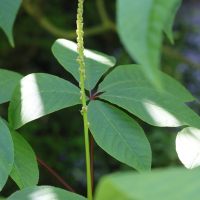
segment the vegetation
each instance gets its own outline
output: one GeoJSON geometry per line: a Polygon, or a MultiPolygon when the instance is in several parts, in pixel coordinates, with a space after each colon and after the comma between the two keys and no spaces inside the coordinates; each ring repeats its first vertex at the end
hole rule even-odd
{"type": "MultiPolygon", "coordinates": [[[[77,44],[67,39],[57,39],[52,46],[53,55],[69,74],[70,80],[46,73],[34,73],[23,76],[15,72],[0,68],[0,104],[10,101],[8,111],[8,123],[2,115],[0,122],[0,172],[1,176],[0,183],[1,191],[6,183],[9,176],[16,182],[20,190],[13,193],[7,199],[57,199],[86,199],[83,195],[78,195],[68,184],[36,155],[27,141],[16,131],[27,123],[59,110],[76,105],[83,117],[83,126],[85,141],[87,184],[87,200],[93,200],[94,182],[93,149],[93,138],[100,147],[111,156],[121,162],[139,171],[142,175],[135,172],[124,172],[113,174],[101,179],[95,191],[95,199],[157,199],[189,199],[187,198],[198,199],[199,193],[198,188],[199,184],[195,179],[200,170],[188,171],[182,168],[163,170],[156,170],[150,174],[152,163],[152,153],[150,144],[141,126],[143,122],[158,127],[182,127],[176,138],[176,150],[179,158],[186,168],[192,169],[199,166],[199,141],[200,117],[183,102],[198,101],[188,90],[177,81],[160,70],[160,60],[164,31],[171,42],[174,43],[172,28],[176,13],[181,4],[181,0],[155,1],[147,1],[117,0],[117,25],[110,19],[105,11],[103,0],[97,0],[97,4],[103,24],[84,31],[83,20],[86,24],[88,20],[83,19],[83,0],[79,0],[77,14],[77,44]],[[123,63],[113,69],[116,63],[116,58],[94,50],[84,49],[84,37],[102,33],[109,30],[118,31],[120,39],[128,53],[139,64],[123,63]],[[39,173],[37,161],[47,168],[69,191],[51,186],[38,186],[39,173]],[[190,180],[193,184],[190,190],[185,190],[190,180]],[[181,193],[176,192],[181,189],[185,191],[181,193]],[[180,179],[184,173],[184,180],[180,179]],[[91,130],[91,143],[89,140],[91,130]],[[177,181],[173,182],[175,176],[177,181]],[[157,188],[157,184],[162,186],[157,188]],[[146,191],[145,195],[142,191],[146,191]]],[[[74,40],[75,35],[74,31],[61,30],[50,23],[42,14],[37,12],[38,2],[32,4],[27,1],[0,0],[1,10],[0,26],[8,37],[10,43],[14,48],[14,42],[12,34],[12,29],[16,15],[21,3],[27,12],[35,18],[43,28],[52,34],[74,40]]],[[[197,69],[199,66],[177,53],[170,53],[169,47],[163,47],[163,52],[189,64],[197,69]]],[[[77,111],[75,117],[63,118],[67,125],[71,123],[78,124],[77,111]]],[[[57,143],[51,146],[59,151],[61,145],[57,143]]],[[[82,146],[77,141],[71,145],[82,146]]],[[[49,123],[44,123],[46,127],[49,123]]],[[[64,167],[68,171],[68,166],[64,167]]]]}

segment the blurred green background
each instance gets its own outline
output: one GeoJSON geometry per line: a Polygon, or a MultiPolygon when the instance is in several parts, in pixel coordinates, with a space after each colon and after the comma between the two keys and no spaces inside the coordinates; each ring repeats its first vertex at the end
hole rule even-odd
{"type": "MultiPolygon", "coordinates": [[[[55,40],[61,37],[48,31],[40,23],[44,17],[58,29],[63,29],[67,31],[76,30],[76,19],[77,1],[63,0],[26,0],[23,4],[20,9],[15,22],[13,34],[14,34],[15,48],[11,48],[5,35],[0,29],[0,68],[11,70],[18,72],[25,76],[31,73],[35,73],[39,72],[52,74],[65,79],[77,85],[76,81],[57,61],[54,57],[51,51],[51,47],[55,40]]],[[[81,109],[80,105],[64,109],[51,114],[29,123],[17,131],[30,143],[37,156],[43,160],[80,194],[86,195],[85,152],[82,117],[79,111],[81,109]]],[[[174,26],[174,32],[175,44],[173,47],[164,35],[164,40],[163,53],[161,59],[161,70],[174,78],[180,82],[198,99],[200,99],[200,63],[200,41],[200,4],[199,0],[185,0],[182,5],[177,15],[174,26]]],[[[170,166],[182,165],[178,158],[175,149],[175,140],[177,132],[181,130],[180,128],[160,128],[151,126],[137,118],[132,116],[143,128],[150,142],[152,150],[152,167],[156,168],[170,166]]],[[[118,36],[117,32],[108,28],[106,30],[85,38],[85,48],[97,50],[116,57],[117,61],[117,65],[135,63],[125,50],[118,36]]],[[[124,164],[119,162],[110,156],[94,143],[94,175],[95,185],[103,175],[120,170],[134,170],[124,164]]],[[[100,16],[103,12],[100,0],[85,0],[84,17],[84,30],[89,29],[103,23],[100,16]]],[[[39,185],[50,185],[62,188],[64,187],[59,181],[42,166],[39,163],[40,176],[39,185]]],[[[115,22],[116,6],[116,0],[105,0],[105,9],[110,20],[115,22]]],[[[19,188],[15,184],[10,178],[1,193],[2,196],[8,196],[19,188]]],[[[8,103],[0,105],[0,115],[7,120],[7,115],[8,103]]],[[[198,103],[194,102],[186,104],[200,115],[200,107],[198,103]]]]}

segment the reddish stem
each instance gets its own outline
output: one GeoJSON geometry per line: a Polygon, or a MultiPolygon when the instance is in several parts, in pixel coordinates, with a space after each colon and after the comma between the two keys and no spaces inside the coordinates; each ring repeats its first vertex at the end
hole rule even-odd
{"type": "Polygon", "coordinates": [[[92,98],[91,90],[89,90],[90,98],[92,98]]]}
{"type": "Polygon", "coordinates": [[[62,178],[54,171],[43,161],[37,156],[36,157],[38,162],[40,163],[49,171],[64,185],[68,190],[74,193],[76,193],[62,178]]]}
{"type": "Polygon", "coordinates": [[[91,140],[91,175],[92,189],[92,194],[94,194],[94,164],[93,157],[94,159],[93,152],[93,143],[94,139],[93,141],[93,136],[90,132],[91,140]]]}
{"type": "Polygon", "coordinates": [[[96,93],[91,96],[90,96],[89,100],[94,100],[95,98],[99,98],[99,96],[95,96],[101,92],[96,92],[96,93]]]}
{"type": "Polygon", "coordinates": [[[94,97],[99,93],[100,93],[98,90],[97,92],[93,94],[93,98],[94,97]]]}

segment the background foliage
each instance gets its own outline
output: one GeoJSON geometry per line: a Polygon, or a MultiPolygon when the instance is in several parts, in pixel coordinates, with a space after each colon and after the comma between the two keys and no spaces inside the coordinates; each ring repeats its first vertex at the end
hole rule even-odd
{"type": "MultiPolygon", "coordinates": [[[[52,54],[51,47],[56,39],[60,38],[54,30],[53,34],[46,30],[44,24],[40,25],[42,16],[58,28],[76,32],[76,17],[77,1],[61,0],[44,1],[34,0],[24,1],[18,13],[14,27],[14,31],[15,49],[11,48],[5,35],[0,29],[0,68],[13,70],[22,74],[26,75],[31,73],[42,72],[56,75],[69,81],[76,84],[75,80],[57,61],[52,54]]],[[[32,122],[20,128],[19,132],[31,145],[37,155],[42,159],[68,182],[80,194],[85,195],[86,187],[85,160],[85,155],[84,138],[82,126],[82,118],[79,113],[80,105],[64,109],[32,122]]],[[[175,46],[171,46],[167,38],[165,37],[163,49],[161,70],[182,83],[198,100],[200,96],[200,66],[194,63],[200,63],[200,59],[198,56],[200,52],[200,28],[197,23],[200,19],[200,15],[198,11],[200,4],[198,1],[184,0],[175,21],[174,32],[175,46]]],[[[141,125],[149,140],[151,145],[153,157],[152,168],[181,165],[175,150],[175,138],[179,128],[160,128],[151,126],[135,117],[133,118],[141,125]]],[[[120,42],[119,38],[114,28],[110,24],[100,27],[103,31],[85,38],[85,47],[88,49],[94,49],[109,55],[115,56],[117,60],[117,65],[134,63],[120,42]]],[[[94,150],[95,156],[94,164],[95,170],[95,182],[97,182],[102,175],[119,170],[127,170],[131,168],[119,162],[103,151],[95,144],[94,150]]],[[[102,21],[104,16],[101,4],[95,4],[102,1],[85,0],[84,21],[85,29],[98,26],[102,21]]],[[[39,185],[51,185],[62,188],[63,187],[43,166],[39,165],[40,173],[39,185]]],[[[116,5],[116,1],[105,1],[105,7],[110,20],[115,21],[116,5]]],[[[18,189],[16,185],[10,178],[1,194],[7,196],[18,189]]],[[[0,106],[0,112],[2,117],[7,119],[8,102],[0,106]]],[[[188,103],[188,105],[200,115],[200,107],[196,102],[188,103]]],[[[67,39],[72,39],[70,35],[67,39]]]]}

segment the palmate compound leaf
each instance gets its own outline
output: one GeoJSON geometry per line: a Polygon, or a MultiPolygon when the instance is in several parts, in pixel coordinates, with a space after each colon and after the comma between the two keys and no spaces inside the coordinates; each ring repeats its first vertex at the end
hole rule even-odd
{"type": "Polygon", "coordinates": [[[29,144],[20,134],[15,131],[12,131],[12,129],[10,125],[9,125],[7,121],[0,117],[0,119],[4,122],[11,132],[11,135],[14,147],[14,161],[10,175],[11,177],[16,183],[19,187],[21,189],[37,185],[39,177],[39,172],[35,154],[33,150],[29,144]]]}
{"type": "Polygon", "coordinates": [[[200,176],[200,169],[188,170],[182,167],[178,168],[155,169],[150,173],[139,174],[132,172],[122,172],[109,175],[102,178],[97,186],[95,196],[95,200],[148,200],[195,200],[199,200],[200,192],[199,188],[200,184],[198,177],[200,176]]]}
{"type": "Polygon", "coordinates": [[[81,104],[80,95],[80,90],[75,86],[69,82],[65,80],[55,76],[48,74],[37,73],[39,74],[31,74],[25,77],[19,82],[14,90],[10,103],[9,108],[9,123],[12,127],[13,130],[17,129],[28,122],[58,110],[77,104],[81,104]]]}
{"type": "MultiPolygon", "coordinates": [[[[133,65],[124,65],[116,67],[109,75],[107,75],[105,79],[100,83],[98,91],[100,92],[116,90],[122,90],[127,89],[138,88],[142,89],[144,88],[155,89],[154,85],[147,79],[143,72],[141,68],[141,66],[132,64],[133,65]]],[[[169,93],[180,99],[181,101],[185,102],[189,102],[195,100],[196,100],[188,91],[187,89],[174,79],[162,72],[157,70],[159,75],[161,78],[163,84],[163,88],[165,92],[169,93]]]]}
{"type": "Polygon", "coordinates": [[[84,197],[74,193],[58,188],[50,186],[36,186],[21,190],[14,193],[9,197],[8,196],[7,200],[86,200],[88,199],[84,197]]]}
{"type": "Polygon", "coordinates": [[[156,90],[148,88],[133,88],[131,89],[127,89],[116,91],[109,91],[102,94],[99,98],[107,100],[127,110],[131,113],[137,116],[146,122],[150,124],[155,126],[168,127],[175,127],[184,125],[188,125],[193,127],[200,128],[200,117],[193,111],[177,98],[170,94],[166,92],[161,93],[156,90]]]}
{"type": "Polygon", "coordinates": [[[0,69],[0,104],[5,102],[10,101],[12,93],[16,85],[23,77],[23,76],[15,72],[3,69],[0,69]]]}
{"type": "Polygon", "coordinates": [[[141,127],[130,117],[126,114],[120,110],[106,103],[98,101],[90,101],[88,108],[88,120],[90,124],[91,124],[89,128],[94,137],[95,140],[99,146],[103,149],[109,154],[118,160],[134,168],[140,172],[150,171],[151,165],[151,150],[150,145],[141,127]]]}
{"type": "Polygon", "coordinates": [[[0,0],[0,29],[1,27],[7,36],[12,47],[14,47],[14,42],[12,32],[13,26],[16,16],[17,13],[19,8],[22,1],[23,0],[0,0]]]}
{"type": "Polygon", "coordinates": [[[142,69],[147,77],[157,88],[161,88],[162,85],[161,78],[158,73],[160,55],[160,51],[162,40],[162,30],[164,25],[171,10],[178,0],[165,0],[167,1],[159,0],[144,0],[140,1],[134,0],[117,0],[117,23],[119,35],[121,40],[128,52],[138,63],[142,65],[142,69]]]}
{"type": "Polygon", "coordinates": [[[35,154],[33,150],[26,140],[18,133],[16,131],[12,131],[11,133],[13,141],[14,147],[14,162],[11,173],[10,174],[11,178],[16,182],[20,189],[22,189],[37,185],[39,178],[39,172],[38,165],[37,163],[35,154]]]}
{"type": "Polygon", "coordinates": [[[200,130],[195,128],[189,127],[187,127],[178,133],[176,140],[176,150],[179,158],[186,168],[192,169],[196,167],[200,166],[200,130]]]}
{"type": "MultiPolygon", "coordinates": [[[[116,61],[114,57],[106,55],[97,51],[84,49],[85,61],[85,65],[86,75],[85,88],[88,90],[92,90],[97,83],[101,77],[109,68],[114,66],[116,61]]],[[[69,72],[73,75],[78,82],[79,82],[80,78],[80,73],[79,75],[78,69],[80,66],[76,61],[76,60],[78,56],[77,48],[77,44],[71,41],[63,39],[59,39],[53,44],[52,49],[52,51],[54,55],[60,64],[69,72]]]]}
{"type": "Polygon", "coordinates": [[[176,0],[176,4],[173,7],[171,11],[172,12],[169,12],[167,19],[163,27],[163,29],[169,39],[172,44],[174,44],[173,33],[173,25],[176,14],[181,5],[182,1],[183,0],[176,0]]]}
{"type": "Polygon", "coordinates": [[[14,153],[13,142],[11,137],[10,132],[8,128],[2,120],[0,118],[0,191],[1,191],[6,182],[12,168],[12,167],[14,160],[14,153]]]}

